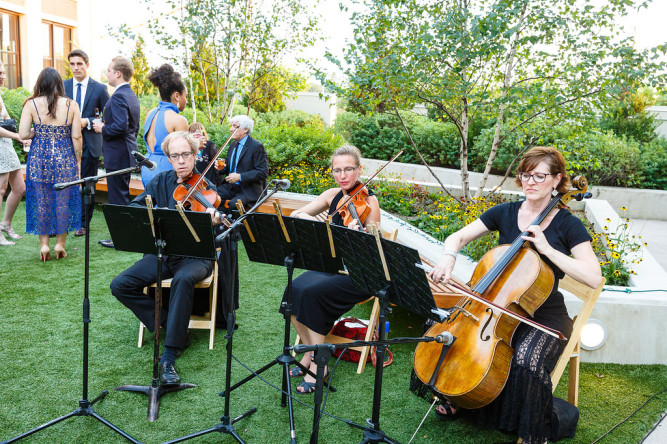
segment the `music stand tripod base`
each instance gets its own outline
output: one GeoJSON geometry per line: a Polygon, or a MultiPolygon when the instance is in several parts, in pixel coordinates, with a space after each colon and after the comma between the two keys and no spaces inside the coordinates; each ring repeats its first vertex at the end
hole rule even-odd
{"type": "Polygon", "coordinates": [[[185,389],[198,387],[194,384],[188,383],[179,383],[181,384],[167,385],[148,386],[134,385],[125,385],[114,388],[118,391],[126,391],[142,393],[148,396],[149,400],[147,419],[152,422],[156,421],[158,419],[159,405],[159,400],[164,394],[185,389]]]}

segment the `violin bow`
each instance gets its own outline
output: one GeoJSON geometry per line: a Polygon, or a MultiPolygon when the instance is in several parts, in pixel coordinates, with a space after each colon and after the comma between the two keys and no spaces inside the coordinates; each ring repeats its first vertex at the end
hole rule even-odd
{"type": "Polygon", "coordinates": [[[226,146],[228,144],[235,134],[240,128],[236,128],[231,134],[227,140],[222,144],[220,148],[216,154],[204,170],[200,175],[200,177],[190,189],[186,195],[183,201],[184,202],[188,200],[199,184],[203,179],[205,175],[210,169],[214,163],[220,155],[226,146]]]}
{"type": "Polygon", "coordinates": [[[338,213],[340,209],[346,206],[354,197],[360,191],[373,179],[387,166],[391,163],[403,153],[405,149],[402,149],[381,167],[368,179],[363,183],[361,187],[359,187],[357,191],[350,195],[348,195],[346,199],[331,215],[332,216],[338,213]]]}
{"type": "MultiPolygon", "coordinates": [[[[568,340],[560,331],[552,329],[536,322],[485,299],[474,293],[469,289],[460,285],[451,280],[448,284],[464,293],[470,298],[490,307],[497,309],[502,313],[514,318],[519,321],[527,324],[545,333],[562,340],[568,340]]],[[[425,264],[418,263],[414,264],[428,273],[433,272],[433,267],[425,264]]],[[[457,306],[456,306],[453,308],[462,308],[457,306]]]]}

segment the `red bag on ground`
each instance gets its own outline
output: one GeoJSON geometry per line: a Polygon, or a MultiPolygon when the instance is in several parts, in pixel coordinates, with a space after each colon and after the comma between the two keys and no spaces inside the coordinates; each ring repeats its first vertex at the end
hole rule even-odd
{"type": "MultiPolygon", "coordinates": [[[[330,334],[354,340],[364,340],[367,331],[368,321],[364,321],[353,317],[347,317],[336,322],[330,334]]],[[[361,356],[361,352],[353,349],[347,349],[340,358],[349,362],[359,363],[361,356]]],[[[385,352],[387,359],[384,363],[385,368],[393,362],[393,353],[387,348],[385,352]]],[[[376,364],[376,358],[375,347],[372,347],[371,351],[368,356],[367,361],[371,361],[374,367],[376,364]]],[[[333,353],[334,357],[339,357],[344,349],[338,348],[333,353]]],[[[377,331],[374,331],[372,340],[377,340],[378,336],[377,331]]]]}

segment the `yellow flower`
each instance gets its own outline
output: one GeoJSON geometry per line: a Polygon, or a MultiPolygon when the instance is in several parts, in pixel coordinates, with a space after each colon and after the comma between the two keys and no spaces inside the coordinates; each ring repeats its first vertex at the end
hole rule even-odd
{"type": "Polygon", "coordinates": [[[627,211],[627,208],[624,206],[623,206],[619,208],[623,211],[627,211]]]}
{"type": "Polygon", "coordinates": [[[621,274],[621,272],[619,270],[615,270],[614,273],[616,276],[620,276],[621,274]]]}
{"type": "Polygon", "coordinates": [[[620,254],[619,253],[614,251],[615,252],[611,252],[611,257],[615,259],[619,258],[620,256],[620,254]]]}

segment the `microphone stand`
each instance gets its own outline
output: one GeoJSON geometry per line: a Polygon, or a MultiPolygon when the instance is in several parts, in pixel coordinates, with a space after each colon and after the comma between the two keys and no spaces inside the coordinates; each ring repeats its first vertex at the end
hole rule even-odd
{"type": "Polygon", "coordinates": [[[105,390],[92,401],[88,400],[89,335],[90,313],[89,290],[89,268],[90,256],[89,252],[90,222],[88,215],[92,213],[94,203],[95,185],[100,178],[135,171],[142,165],[115,171],[104,175],[87,177],[73,182],[55,184],[53,188],[57,191],[76,185],[82,184],[81,193],[83,197],[85,216],[85,227],[86,231],[85,238],[84,281],[83,318],[83,344],[82,398],[78,404],[78,408],[68,414],[55,419],[2,443],[12,443],[58,423],[71,417],[80,416],[89,416],[96,419],[129,441],[135,443],[140,442],[96,413],[92,407],[97,402],[105,398],[109,392],[105,390]]]}
{"type": "Polygon", "coordinates": [[[170,444],[184,441],[215,432],[231,435],[238,443],[245,443],[235,430],[234,424],[239,421],[253,414],[258,410],[254,407],[237,417],[231,418],[230,413],[230,403],[231,387],[233,337],[235,324],[234,295],[235,269],[237,265],[239,230],[241,224],[248,214],[252,214],[267,200],[278,191],[278,185],[266,196],[265,194],[271,184],[270,183],[262,192],[263,197],[249,210],[238,218],[222,233],[215,238],[216,245],[220,245],[228,236],[230,238],[227,254],[233,255],[230,260],[233,269],[225,271],[229,274],[229,282],[232,282],[232,288],[227,296],[229,303],[230,311],[227,316],[227,333],[225,337],[227,341],[226,349],[225,384],[225,389],[220,395],[224,397],[224,412],[218,424],[210,428],[168,441],[164,444],[170,444]]]}

